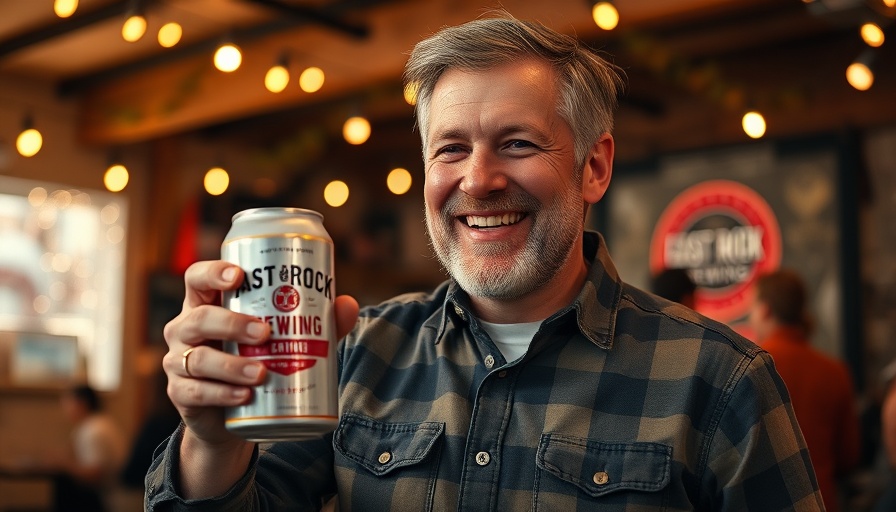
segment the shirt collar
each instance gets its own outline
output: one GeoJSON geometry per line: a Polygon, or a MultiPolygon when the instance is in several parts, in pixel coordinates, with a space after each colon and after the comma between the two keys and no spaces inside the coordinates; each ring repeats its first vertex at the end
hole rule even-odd
{"type": "MultiPolygon", "coordinates": [[[[573,303],[548,318],[546,322],[559,322],[573,311],[580,331],[587,339],[599,347],[607,349],[611,348],[617,315],[622,294],[622,284],[608,251],[602,235],[593,231],[585,231],[583,242],[583,255],[589,263],[589,271],[585,284],[573,303]]],[[[448,323],[452,318],[463,323],[467,322],[472,314],[470,300],[468,294],[460,288],[457,282],[451,279],[445,296],[437,333],[435,339],[437,344],[446,331],[448,323]]]]}
{"type": "Polygon", "coordinates": [[[623,285],[601,234],[591,231],[585,231],[583,245],[584,258],[590,263],[588,276],[582,289],[571,306],[576,312],[576,319],[580,332],[593,343],[601,348],[610,349],[612,345],[616,321],[623,290],[623,285]]]}

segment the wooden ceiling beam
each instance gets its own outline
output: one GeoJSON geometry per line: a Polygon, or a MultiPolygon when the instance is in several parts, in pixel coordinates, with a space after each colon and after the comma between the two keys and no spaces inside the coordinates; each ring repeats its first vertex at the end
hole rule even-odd
{"type": "MultiPolygon", "coordinates": [[[[202,52],[166,65],[107,79],[84,88],[80,135],[86,144],[111,145],[141,141],[193,130],[285,109],[294,109],[314,102],[352,96],[374,84],[398,83],[408,52],[417,41],[444,26],[461,23],[484,13],[480,0],[433,0],[428,2],[406,1],[387,2],[365,12],[365,21],[370,28],[369,38],[363,39],[341,37],[332,31],[316,25],[303,26],[264,35],[249,44],[241,45],[244,55],[242,68],[232,73],[221,73],[212,67],[211,51],[202,52]],[[285,49],[290,49],[293,56],[293,82],[280,94],[269,93],[262,85],[265,72],[285,49]],[[312,65],[322,68],[327,76],[323,90],[312,95],[302,92],[295,83],[300,69],[312,65]]],[[[576,34],[586,40],[612,36],[599,34],[591,19],[589,4],[582,0],[504,0],[505,9],[522,19],[535,19],[564,32],[576,34]]],[[[720,5],[749,4],[757,0],[687,0],[659,4],[652,0],[632,0],[624,5],[633,24],[642,23],[649,18],[684,11],[716,8],[720,5]]]]}
{"type": "Polygon", "coordinates": [[[112,2],[95,9],[75,14],[68,18],[54,21],[55,22],[28,31],[0,42],[0,59],[18,51],[85,28],[111,18],[123,16],[127,10],[128,2],[112,2]]]}
{"type": "MultiPolygon", "coordinates": [[[[251,3],[275,10],[282,15],[272,21],[259,25],[232,31],[227,35],[240,46],[246,46],[258,39],[277,33],[291,30],[306,26],[321,26],[335,31],[340,34],[361,40],[368,36],[370,31],[368,26],[342,20],[340,16],[349,11],[353,4],[347,1],[343,1],[332,4],[326,9],[313,9],[305,6],[287,5],[278,0],[245,0],[251,3]]],[[[77,95],[111,81],[124,77],[193,57],[199,54],[207,54],[214,51],[221,41],[219,36],[186,45],[181,45],[168,51],[122,65],[67,79],[59,83],[57,87],[58,94],[63,97],[77,95]]],[[[383,3],[392,0],[377,0],[383,3]]]]}
{"type": "Polygon", "coordinates": [[[305,6],[297,4],[287,4],[279,0],[249,0],[255,3],[275,10],[280,13],[296,19],[314,23],[343,33],[349,36],[361,39],[368,37],[370,32],[369,27],[349,22],[338,17],[330,14],[329,10],[315,9],[305,6]]]}

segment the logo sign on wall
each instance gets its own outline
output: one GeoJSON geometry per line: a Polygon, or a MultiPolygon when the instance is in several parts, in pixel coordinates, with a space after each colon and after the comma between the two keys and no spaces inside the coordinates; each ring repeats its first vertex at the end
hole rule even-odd
{"type": "Polygon", "coordinates": [[[757,276],[764,272],[776,270],[781,262],[782,245],[780,229],[776,216],[766,201],[752,189],[738,182],[726,180],[713,180],[700,183],[685,190],[673,199],[660,215],[651,240],[650,255],[651,272],[655,274],[666,268],[686,268],[698,286],[695,309],[708,316],[722,322],[733,322],[744,317],[749,312],[753,299],[752,286],[757,276]]]}

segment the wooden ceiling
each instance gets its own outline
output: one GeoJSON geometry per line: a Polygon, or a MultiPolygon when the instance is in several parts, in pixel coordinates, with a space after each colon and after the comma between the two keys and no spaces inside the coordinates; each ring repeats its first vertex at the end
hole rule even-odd
{"type": "MultiPolygon", "coordinates": [[[[0,75],[52,83],[61,96],[80,102],[82,142],[98,146],[127,144],[205,130],[242,137],[274,138],[284,123],[319,122],[320,116],[335,115],[348,108],[362,109],[375,121],[410,117],[410,107],[401,100],[400,76],[406,55],[415,42],[444,25],[473,19],[498,3],[467,0],[148,0],[144,1],[149,29],[138,43],[125,43],[119,31],[131,1],[81,0],[75,15],[63,20],[54,15],[51,1],[2,0],[0,22],[0,75]],[[243,50],[243,66],[231,74],[215,70],[210,59],[215,46],[228,36],[243,50]],[[293,80],[284,92],[274,94],[263,88],[264,72],[283,54],[289,54],[293,80]],[[318,66],[327,73],[324,88],[308,95],[296,85],[295,75],[307,66],[318,66]],[[161,48],[154,34],[168,20],[183,25],[183,40],[173,48],[161,48]]],[[[844,68],[864,49],[857,28],[864,19],[874,19],[886,27],[896,18],[896,8],[887,8],[881,0],[627,0],[616,0],[622,23],[613,32],[601,32],[590,19],[590,4],[585,0],[504,0],[500,5],[519,18],[536,19],[606,50],[628,71],[630,87],[620,113],[616,136],[626,142],[621,157],[743,139],[738,122],[743,109],[751,105],[766,109],[770,134],[783,136],[846,126],[871,126],[896,122],[895,34],[878,52],[879,75],[872,90],[860,94],[845,83],[844,68]]]]}

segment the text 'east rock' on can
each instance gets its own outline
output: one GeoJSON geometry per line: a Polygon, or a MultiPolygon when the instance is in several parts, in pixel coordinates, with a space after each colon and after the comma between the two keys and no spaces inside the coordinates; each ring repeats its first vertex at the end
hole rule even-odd
{"type": "Polygon", "coordinates": [[[232,341],[224,341],[224,351],[260,361],[267,369],[265,382],[255,387],[251,403],[226,409],[226,429],[252,441],[302,440],[319,437],[335,429],[338,420],[336,344],[334,305],[335,296],[333,242],[323,225],[323,216],[311,209],[286,208],[259,208],[242,211],[233,216],[232,225],[222,244],[221,255],[223,260],[236,264],[245,272],[240,288],[223,293],[223,305],[231,310],[260,318],[271,326],[271,337],[261,345],[240,344],[232,341]]]}

